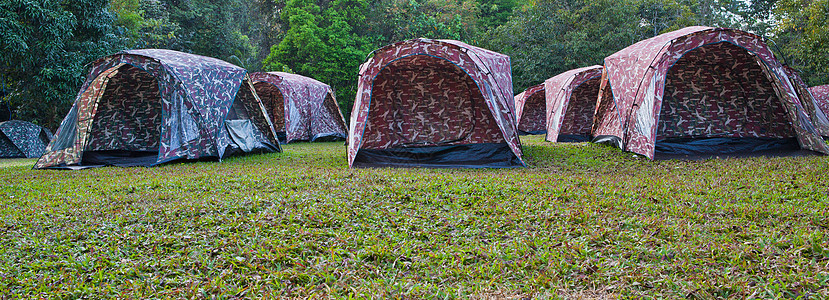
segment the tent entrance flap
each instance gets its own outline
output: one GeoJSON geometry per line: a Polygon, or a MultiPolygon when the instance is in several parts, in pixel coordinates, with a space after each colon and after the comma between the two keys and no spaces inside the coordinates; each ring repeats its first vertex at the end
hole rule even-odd
{"type": "Polygon", "coordinates": [[[285,107],[284,98],[282,93],[277,86],[267,82],[257,82],[253,84],[256,91],[271,118],[274,128],[278,136],[279,143],[286,143],[286,128],[285,107]]]}
{"type": "Polygon", "coordinates": [[[154,77],[142,69],[125,64],[110,78],[105,90],[97,101],[97,108],[82,157],[82,164],[95,165],[134,166],[149,166],[157,162],[160,139],[162,111],[158,83],[154,77]]]}
{"type": "Polygon", "coordinates": [[[253,152],[255,150],[268,148],[267,146],[257,139],[254,133],[255,128],[251,121],[247,119],[242,120],[227,120],[225,123],[227,130],[232,141],[238,149],[245,153],[253,152]]]}
{"type": "Polygon", "coordinates": [[[403,147],[442,146],[475,143],[499,143],[505,141],[474,80],[456,65],[444,59],[425,55],[412,55],[391,62],[375,77],[372,89],[371,109],[365,130],[363,148],[368,149],[379,149],[403,147]]]}
{"type": "Polygon", "coordinates": [[[353,166],[358,167],[418,167],[441,168],[499,168],[522,167],[521,163],[506,143],[483,143],[479,144],[471,144],[444,146],[437,146],[402,148],[378,149],[362,149],[357,153],[353,166]]]}
{"type": "Polygon", "coordinates": [[[257,151],[274,151],[278,149],[275,145],[271,145],[262,130],[255,125],[253,117],[253,96],[249,88],[241,88],[228,113],[225,123],[225,128],[231,141],[228,147],[231,151],[224,156],[239,151],[246,153],[257,151]]]}
{"type": "Polygon", "coordinates": [[[119,151],[132,152],[159,151],[162,112],[161,99],[156,79],[144,70],[128,65],[123,65],[115,75],[109,79],[109,83],[98,101],[97,110],[92,123],[85,149],[85,155],[89,151],[119,151]]]}
{"type": "Polygon", "coordinates": [[[594,77],[575,87],[571,94],[569,101],[564,111],[564,115],[561,122],[561,127],[559,131],[559,135],[568,135],[589,136],[591,132],[596,105],[596,101],[599,91],[601,77],[594,77]]]}
{"type": "Polygon", "coordinates": [[[545,90],[539,90],[532,94],[525,102],[519,122],[518,127],[520,133],[535,135],[538,134],[546,134],[546,105],[545,90]]]}
{"type": "Polygon", "coordinates": [[[758,141],[777,140],[788,140],[796,135],[781,100],[774,90],[773,83],[764,73],[756,58],[745,49],[726,42],[707,45],[691,50],[676,62],[667,73],[656,136],[656,151],[682,153],[689,151],[696,153],[705,152],[709,153],[759,151],[773,145],[755,145],[758,141]],[[735,145],[745,141],[745,146],[735,145]]]}

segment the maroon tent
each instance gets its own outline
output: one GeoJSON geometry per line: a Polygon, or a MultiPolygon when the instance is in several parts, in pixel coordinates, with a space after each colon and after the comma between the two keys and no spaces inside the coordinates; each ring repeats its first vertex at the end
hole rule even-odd
{"type": "Polygon", "coordinates": [[[545,94],[547,106],[546,112],[547,118],[547,141],[554,142],[566,142],[571,141],[575,142],[588,141],[590,136],[603,67],[597,65],[568,71],[545,80],[545,94]]]}
{"type": "Polygon", "coordinates": [[[807,86],[800,76],[798,71],[788,66],[784,66],[784,69],[794,88],[800,101],[813,124],[818,132],[825,137],[829,137],[829,120],[822,109],[820,107],[807,86]]]}
{"type": "Polygon", "coordinates": [[[515,101],[516,113],[518,120],[518,129],[521,134],[531,134],[533,135],[546,133],[546,103],[544,89],[544,84],[540,84],[531,87],[514,97],[515,101]]]}
{"type": "Polygon", "coordinates": [[[784,69],[760,37],[750,33],[726,28],[689,27],[641,41],[606,58],[601,90],[593,129],[594,141],[613,144],[621,148],[653,159],[656,152],[686,155],[726,153],[744,153],[765,150],[783,150],[806,149],[825,153],[829,150],[812,123],[788,78],[784,69]]]}
{"type": "Polygon", "coordinates": [[[163,49],[126,50],[95,61],[70,111],[62,122],[45,153],[37,162],[36,168],[80,168],[106,165],[129,166],[149,166],[180,159],[222,158],[236,153],[281,151],[269,119],[250,82],[244,69],[217,59],[163,49]]]}
{"type": "Polygon", "coordinates": [[[251,79],[258,94],[272,119],[274,127],[282,142],[303,141],[322,141],[345,140],[347,128],[333,91],[330,86],[314,79],[299,75],[280,72],[274,72],[266,73],[260,72],[251,74],[251,79]]]}
{"type": "Polygon", "coordinates": [[[818,106],[825,114],[829,114],[829,85],[823,85],[821,86],[816,86],[809,88],[809,90],[813,96],[818,106]]]}
{"type": "Polygon", "coordinates": [[[376,50],[360,68],[357,93],[350,124],[348,153],[349,165],[353,167],[399,166],[450,167],[508,167],[523,166],[522,152],[515,121],[510,60],[508,56],[453,40],[414,39],[389,45],[376,50]]]}

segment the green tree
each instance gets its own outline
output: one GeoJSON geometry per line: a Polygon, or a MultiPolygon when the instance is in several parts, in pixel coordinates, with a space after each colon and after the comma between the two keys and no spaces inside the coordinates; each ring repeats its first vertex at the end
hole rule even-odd
{"type": "Polygon", "coordinates": [[[115,26],[116,16],[109,9],[108,0],[0,0],[0,48],[4,52],[0,57],[0,81],[6,85],[6,93],[4,97],[13,111],[13,118],[32,121],[54,130],[67,112],[86,75],[85,65],[101,56],[123,49],[125,40],[115,34],[120,30],[115,26]]]}
{"type": "Polygon", "coordinates": [[[480,43],[485,47],[510,55],[512,59],[513,75],[516,93],[570,69],[603,63],[605,57],[638,41],[669,31],[692,25],[729,26],[734,21],[730,19],[732,9],[725,0],[540,0],[517,9],[508,22],[490,31],[480,43]]]}
{"type": "Polygon", "coordinates": [[[366,0],[335,0],[328,3],[319,3],[309,0],[290,0],[282,10],[281,17],[287,28],[282,40],[271,48],[270,53],[263,63],[263,68],[268,71],[292,70],[299,74],[317,79],[330,85],[335,89],[339,103],[347,115],[356,94],[356,74],[359,66],[374,46],[370,37],[356,35],[354,31],[355,25],[365,21],[364,12],[367,6],[366,0]],[[326,4],[323,8],[318,4],[326,4]]]}
{"type": "Polygon", "coordinates": [[[250,67],[258,68],[261,59],[258,55],[258,48],[243,31],[260,34],[260,23],[253,19],[261,16],[256,9],[256,3],[238,0],[112,0],[112,8],[118,15],[117,23],[125,29],[124,35],[131,41],[130,48],[163,48],[214,57],[250,67]]]}
{"type": "Polygon", "coordinates": [[[774,30],[783,55],[791,66],[801,70],[801,74],[805,81],[812,86],[816,85],[829,84],[829,0],[782,0],[777,3],[775,12],[780,24],[774,30]]]}
{"type": "Polygon", "coordinates": [[[637,15],[638,6],[626,0],[569,0],[563,1],[540,1],[536,4],[518,12],[505,24],[490,32],[489,38],[484,40],[483,46],[511,56],[516,93],[567,70],[602,63],[604,57],[635,42],[648,35],[639,26],[640,19],[637,15]]]}

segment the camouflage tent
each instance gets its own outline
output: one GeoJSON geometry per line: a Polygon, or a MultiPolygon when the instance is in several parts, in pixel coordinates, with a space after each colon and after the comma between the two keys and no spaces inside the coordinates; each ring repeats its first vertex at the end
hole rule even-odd
{"type": "Polygon", "coordinates": [[[733,29],[703,27],[688,27],[638,42],[606,58],[593,130],[594,141],[608,143],[653,159],[656,152],[671,154],[743,153],[775,149],[806,149],[829,154],[829,150],[812,123],[784,69],[760,37],[753,34],[733,29]]]}
{"type": "Polygon", "coordinates": [[[360,67],[357,94],[351,117],[348,144],[349,165],[353,167],[378,166],[473,167],[508,167],[523,166],[521,145],[518,138],[513,96],[510,60],[508,56],[452,40],[413,39],[389,45],[374,51],[372,56],[360,67]]]}
{"type": "Polygon", "coordinates": [[[148,49],[126,51],[102,58],[92,63],[90,72],[66,118],[62,122],[47,150],[37,163],[36,168],[58,167],[73,168],[106,165],[131,166],[149,166],[180,159],[222,158],[235,153],[280,150],[270,121],[250,82],[244,69],[217,59],[166,50],[148,49]]]}
{"type": "Polygon", "coordinates": [[[258,95],[267,109],[281,142],[304,141],[322,141],[345,140],[347,127],[331,87],[314,79],[294,74],[277,72],[269,73],[251,73],[251,79],[258,95]]]}
{"type": "Polygon", "coordinates": [[[822,136],[829,137],[829,120],[822,109],[820,107],[807,86],[800,76],[798,71],[788,66],[784,66],[784,69],[793,86],[800,101],[818,133],[822,136]]]}
{"type": "Polygon", "coordinates": [[[820,109],[825,113],[823,114],[829,114],[829,85],[823,85],[821,86],[817,86],[809,88],[810,92],[814,98],[816,103],[820,109]]]}
{"type": "Polygon", "coordinates": [[[547,132],[546,119],[546,103],[544,89],[544,84],[540,84],[531,87],[514,97],[516,110],[516,114],[518,121],[518,129],[520,134],[529,134],[533,135],[544,134],[547,132]]]}
{"type": "Polygon", "coordinates": [[[46,146],[53,137],[52,133],[47,129],[29,122],[17,120],[0,122],[0,158],[35,158],[41,156],[45,151],[46,146]]]}
{"type": "Polygon", "coordinates": [[[602,70],[602,66],[597,65],[568,71],[545,80],[546,115],[548,120],[547,125],[547,133],[546,140],[552,142],[589,141],[599,88],[602,70]]]}

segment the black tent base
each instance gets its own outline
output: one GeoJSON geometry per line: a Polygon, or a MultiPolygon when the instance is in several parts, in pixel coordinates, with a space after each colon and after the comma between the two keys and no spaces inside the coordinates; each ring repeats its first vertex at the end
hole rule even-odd
{"type": "MultiPolygon", "coordinates": [[[[306,139],[292,140],[291,143],[300,142],[330,142],[343,141],[347,140],[347,136],[343,134],[339,133],[321,133],[313,136],[310,140],[306,139]]],[[[277,137],[280,144],[288,144],[286,132],[277,132],[277,137]]]]}
{"type": "Polygon", "coordinates": [[[765,156],[770,157],[801,156],[814,155],[818,152],[801,149],[796,138],[721,137],[723,138],[678,138],[661,140],[656,142],[654,160],[682,159],[691,160],[698,160],[716,158],[736,158],[765,156]]]}
{"type": "Polygon", "coordinates": [[[524,167],[506,143],[482,143],[480,144],[473,144],[400,148],[380,149],[359,149],[353,163],[353,167],[414,167],[437,168],[501,168],[524,167]]]}
{"type": "Polygon", "coordinates": [[[592,138],[588,135],[571,135],[567,134],[569,135],[559,135],[557,139],[557,142],[564,143],[572,143],[589,142],[592,138]]]}
{"type": "Polygon", "coordinates": [[[279,143],[282,144],[287,144],[287,133],[283,131],[279,131],[281,132],[276,132],[276,137],[279,143]]]}
{"type": "Polygon", "coordinates": [[[321,133],[316,135],[311,138],[311,142],[328,142],[345,141],[347,138],[347,136],[341,133],[321,133]]]}
{"type": "Polygon", "coordinates": [[[519,129],[518,131],[519,135],[543,135],[547,133],[547,131],[546,130],[528,131],[524,131],[519,129]]]}
{"type": "Polygon", "coordinates": [[[150,166],[157,162],[158,156],[158,151],[137,151],[115,150],[109,150],[105,151],[85,151],[82,156],[82,160],[81,165],[90,167],[95,166],[115,166],[122,167],[145,166],[150,166]]]}

